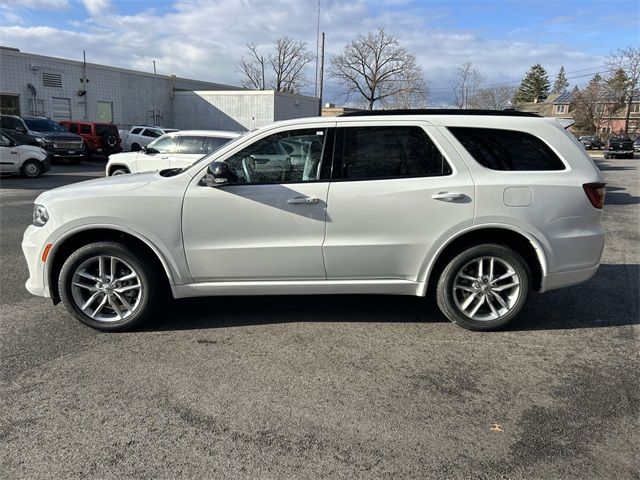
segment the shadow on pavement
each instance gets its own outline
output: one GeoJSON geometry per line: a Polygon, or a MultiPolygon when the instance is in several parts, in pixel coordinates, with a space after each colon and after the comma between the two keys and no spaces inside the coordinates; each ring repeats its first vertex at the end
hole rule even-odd
{"type": "MultiPolygon", "coordinates": [[[[178,300],[170,303],[163,313],[148,322],[143,331],[158,331],[237,327],[270,324],[300,322],[383,322],[388,323],[405,322],[447,322],[435,304],[422,298],[402,296],[346,295],[318,295],[314,296],[269,296],[213,297],[178,300]]],[[[602,265],[594,278],[582,285],[540,294],[532,294],[519,319],[506,330],[511,331],[595,328],[640,324],[638,301],[638,291],[640,280],[640,265],[602,265]]]]}
{"type": "Polygon", "coordinates": [[[606,188],[605,205],[631,205],[640,203],[640,197],[625,193],[626,188],[614,187],[609,186],[606,188]]]}

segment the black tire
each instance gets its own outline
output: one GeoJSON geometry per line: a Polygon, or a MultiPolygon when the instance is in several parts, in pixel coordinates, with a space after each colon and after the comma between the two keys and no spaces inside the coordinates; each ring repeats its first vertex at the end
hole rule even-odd
{"type": "Polygon", "coordinates": [[[131,151],[139,151],[141,150],[141,146],[137,143],[133,143],[131,146],[131,151]]]}
{"type": "MultiPolygon", "coordinates": [[[[106,331],[124,331],[129,330],[143,323],[153,312],[166,296],[162,292],[164,284],[159,281],[165,273],[156,271],[155,262],[144,253],[136,250],[123,243],[117,242],[97,242],[83,246],[71,254],[63,264],[58,280],[58,286],[61,299],[67,310],[71,314],[84,324],[96,329],[106,331]],[[126,312],[123,319],[120,311],[117,316],[118,320],[105,321],[93,318],[83,311],[78,303],[86,298],[78,298],[83,289],[76,289],[74,294],[74,275],[78,283],[77,270],[88,262],[91,262],[99,256],[116,257],[120,263],[121,272],[126,275],[129,269],[137,275],[141,288],[137,290],[139,297],[130,313],[126,312]]],[[[115,310],[111,305],[105,304],[101,313],[106,309],[115,315],[115,310]]],[[[93,280],[86,280],[89,287],[93,287],[93,280]]],[[[96,301],[103,299],[107,296],[101,293],[102,297],[97,297],[96,301]]],[[[92,295],[91,291],[87,291],[86,296],[92,295]]],[[[121,307],[125,304],[119,301],[121,307]]]]}
{"type": "MultiPolygon", "coordinates": [[[[526,303],[531,283],[531,277],[530,270],[526,262],[520,254],[511,248],[498,244],[482,244],[468,248],[451,259],[441,273],[436,289],[437,304],[444,315],[450,320],[468,330],[481,331],[495,330],[505,326],[515,319],[526,303]],[[468,272],[467,268],[480,258],[493,257],[498,260],[501,267],[503,262],[512,268],[519,282],[517,287],[512,286],[512,291],[517,288],[517,293],[513,293],[514,298],[506,297],[509,303],[514,302],[507,309],[496,318],[478,319],[472,318],[460,310],[464,303],[459,307],[460,297],[466,295],[465,301],[473,294],[480,300],[486,291],[487,298],[483,300],[482,307],[477,311],[481,313],[486,311],[486,315],[490,316],[493,314],[488,309],[487,297],[495,299],[495,304],[501,309],[495,297],[497,293],[489,289],[485,291],[484,289],[475,294],[462,290],[454,291],[454,284],[459,273],[468,272]]],[[[498,295],[504,301],[502,290],[498,295]]],[[[512,281],[511,277],[503,281],[512,281]]],[[[482,289],[483,282],[478,284],[482,289]]],[[[501,287],[505,284],[497,284],[501,287]]]]}
{"type": "Polygon", "coordinates": [[[129,174],[130,172],[127,168],[123,167],[117,167],[111,171],[110,176],[120,175],[125,174],[129,174]]]}
{"type": "Polygon", "coordinates": [[[28,178],[36,178],[43,173],[43,169],[41,164],[39,161],[32,159],[25,161],[21,168],[21,174],[28,178]]]}
{"type": "Polygon", "coordinates": [[[603,155],[604,159],[609,159],[609,155],[606,153],[603,155]]]}

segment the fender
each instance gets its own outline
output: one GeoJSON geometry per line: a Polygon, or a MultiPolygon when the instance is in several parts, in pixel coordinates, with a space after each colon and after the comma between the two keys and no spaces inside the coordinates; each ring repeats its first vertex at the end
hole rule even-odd
{"type": "MultiPolygon", "coordinates": [[[[177,265],[168,262],[165,255],[151,242],[145,237],[130,228],[119,225],[107,224],[88,224],[77,227],[65,232],[59,237],[54,240],[48,240],[48,243],[54,243],[49,255],[51,258],[55,258],[61,244],[67,239],[78,233],[84,231],[100,229],[106,229],[129,234],[142,242],[152,250],[161,263],[169,281],[170,285],[175,285],[177,277],[179,278],[179,270],[177,265]]],[[[44,265],[44,285],[45,289],[50,290],[49,280],[51,272],[52,261],[47,261],[44,265]]]]}
{"type": "Polygon", "coordinates": [[[420,285],[417,292],[418,296],[425,296],[429,279],[435,264],[443,251],[456,239],[470,232],[493,228],[508,230],[521,235],[527,239],[532,245],[535,251],[542,270],[542,281],[540,293],[545,292],[545,279],[549,270],[549,265],[546,252],[538,238],[529,232],[510,224],[496,223],[484,223],[470,226],[458,232],[440,245],[440,247],[432,254],[426,256],[418,278],[420,285]]]}

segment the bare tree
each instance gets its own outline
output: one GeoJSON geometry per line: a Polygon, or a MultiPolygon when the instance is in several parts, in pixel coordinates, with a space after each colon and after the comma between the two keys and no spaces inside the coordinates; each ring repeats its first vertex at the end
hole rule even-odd
{"type": "Polygon", "coordinates": [[[504,85],[498,86],[480,89],[478,91],[474,103],[474,107],[493,110],[502,110],[508,108],[511,104],[516,91],[515,87],[504,85]]]}
{"type": "Polygon", "coordinates": [[[615,71],[622,70],[626,76],[627,80],[623,94],[623,98],[626,105],[625,128],[625,133],[629,132],[629,121],[632,104],[634,97],[640,94],[640,47],[628,47],[619,49],[611,54],[607,62],[610,69],[615,71]]]}
{"type": "Polygon", "coordinates": [[[452,88],[455,100],[454,101],[455,105],[462,109],[472,108],[476,106],[477,97],[479,86],[482,80],[482,76],[477,68],[475,68],[471,62],[467,62],[457,68],[457,78],[452,84],[452,88]]]}
{"type": "Polygon", "coordinates": [[[272,79],[269,85],[274,89],[281,92],[297,93],[308,84],[303,68],[315,58],[307,51],[306,42],[298,41],[290,37],[286,36],[277,38],[274,43],[274,51],[267,56],[266,62],[264,56],[258,53],[256,45],[252,44],[246,45],[249,51],[247,57],[242,57],[237,68],[242,76],[242,85],[248,88],[264,89],[266,84],[265,75],[265,66],[267,62],[271,69],[269,75],[272,79]]]}
{"type": "Polygon", "coordinates": [[[242,57],[239,63],[238,68],[242,76],[242,86],[254,89],[265,89],[264,68],[264,57],[258,54],[256,44],[248,44],[249,54],[248,58],[242,57]]]}
{"type": "Polygon", "coordinates": [[[412,106],[416,98],[424,98],[426,94],[426,88],[421,67],[417,63],[415,55],[400,46],[398,39],[394,36],[387,34],[383,29],[379,29],[375,32],[370,32],[366,35],[360,35],[345,46],[341,54],[333,56],[330,61],[329,75],[340,83],[348,98],[355,94],[364,98],[370,111],[374,106],[378,100],[384,104],[401,104],[405,106],[412,106]]]}
{"type": "Polygon", "coordinates": [[[311,62],[314,58],[307,49],[305,42],[299,41],[287,36],[276,38],[275,45],[275,52],[268,56],[268,60],[273,70],[274,75],[274,79],[271,85],[277,91],[293,93],[298,93],[308,82],[304,73],[304,67],[311,62]]]}

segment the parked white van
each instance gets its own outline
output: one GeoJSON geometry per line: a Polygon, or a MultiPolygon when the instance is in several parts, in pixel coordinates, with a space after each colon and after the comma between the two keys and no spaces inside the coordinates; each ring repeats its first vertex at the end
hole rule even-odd
{"type": "Polygon", "coordinates": [[[195,130],[186,130],[169,133],[155,140],[139,151],[114,154],[110,156],[106,168],[106,176],[110,176],[138,172],[162,170],[172,168],[182,168],[186,167],[240,135],[239,133],[223,131],[195,130]]]}
{"type": "Polygon", "coordinates": [[[37,177],[50,169],[50,161],[47,152],[43,149],[39,147],[28,145],[20,145],[14,140],[3,133],[0,133],[0,173],[19,173],[28,178],[33,178],[37,177]]]}

